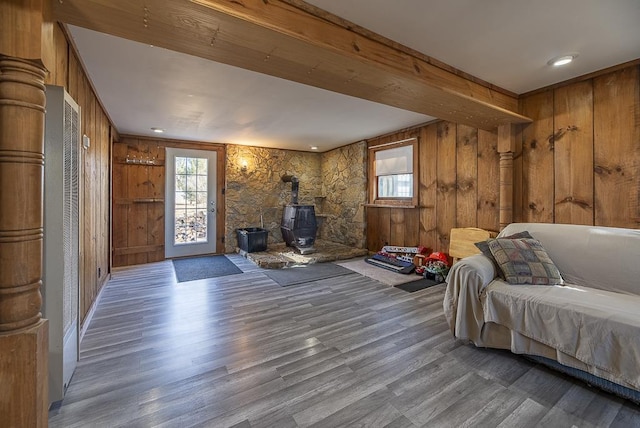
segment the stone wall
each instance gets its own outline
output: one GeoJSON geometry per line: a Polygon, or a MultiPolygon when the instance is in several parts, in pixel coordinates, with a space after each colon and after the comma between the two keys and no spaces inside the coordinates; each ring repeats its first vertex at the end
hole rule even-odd
{"type": "Polygon", "coordinates": [[[320,229],[322,239],[340,243],[358,248],[365,248],[366,229],[364,204],[366,200],[367,188],[367,143],[363,141],[339,148],[322,154],[322,160],[321,164],[323,199],[319,211],[326,216],[320,229]]]}
{"type": "Polygon", "coordinates": [[[294,175],[299,178],[299,204],[316,205],[316,197],[322,196],[321,154],[315,153],[233,145],[227,145],[226,182],[226,191],[225,252],[234,252],[237,245],[236,229],[248,227],[263,227],[268,230],[268,243],[282,242],[280,227],[283,207],[291,201],[291,183],[282,182],[281,177],[285,175],[294,175]],[[246,171],[242,171],[242,164],[246,162],[246,171]]]}
{"type": "Polygon", "coordinates": [[[226,209],[225,252],[234,252],[237,246],[236,229],[248,227],[262,227],[268,230],[268,243],[282,242],[280,227],[283,207],[291,201],[291,183],[281,182],[282,175],[294,175],[299,178],[299,204],[315,205],[320,227],[318,238],[360,248],[365,248],[365,218],[363,204],[366,200],[366,142],[360,142],[324,153],[303,152],[234,145],[226,145],[226,209]],[[246,162],[246,171],[241,170],[246,162]]]}

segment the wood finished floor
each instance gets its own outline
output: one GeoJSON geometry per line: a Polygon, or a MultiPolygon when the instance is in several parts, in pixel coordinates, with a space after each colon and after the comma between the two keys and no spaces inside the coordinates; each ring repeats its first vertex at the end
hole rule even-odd
{"type": "Polygon", "coordinates": [[[243,270],[242,274],[177,284],[170,261],[117,270],[108,283],[81,345],[81,358],[62,405],[50,410],[50,427],[340,427],[347,426],[376,427],[640,427],[640,407],[506,352],[480,349],[453,340],[442,313],[443,285],[410,294],[354,274],[288,287],[280,287],[250,262],[233,254],[229,258],[243,270]]]}

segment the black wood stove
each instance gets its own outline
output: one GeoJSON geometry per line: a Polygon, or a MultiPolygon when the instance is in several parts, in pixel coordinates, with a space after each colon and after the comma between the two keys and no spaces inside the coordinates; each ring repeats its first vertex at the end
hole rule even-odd
{"type": "Polygon", "coordinates": [[[298,193],[299,181],[297,177],[289,175],[282,176],[282,181],[292,183],[292,203],[284,207],[281,225],[281,230],[283,239],[287,246],[294,247],[302,254],[308,254],[315,251],[313,246],[315,242],[317,231],[317,222],[313,205],[302,205],[298,204],[298,193]]]}

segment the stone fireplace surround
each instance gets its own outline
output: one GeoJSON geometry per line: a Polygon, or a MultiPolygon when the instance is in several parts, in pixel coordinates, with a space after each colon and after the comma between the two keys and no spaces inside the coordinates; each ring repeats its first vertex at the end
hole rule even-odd
{"type": "Polygon", "coordinates": [[[260,267],[270,269],[278,269],[302,265],[351,259],[368,255],[368,250],[363,248],[355,248],[345,245],[333,242],[322,240],[316,240],[313,253],[304,255],[299,253],[292,248],[287,246],[282,242],[270,244],[265,252],[246,253],[241,252],[245,257],[253,262],[260,267]]]}
{"type": "Polygon", "coordinates": [[[323,153],[305,152],[234,145],[228,145],[226,149],[226,186],[225,253],[235,252],[237,246],[236,229],[248,227],[262,227],[268,231],[268,249],[282,242],[280,227],[283,209],[291,200],[291,184],[281,181],[282,175],[294,175],[299,178],[299,204],[315,205],[319,226],[317,238],[321,241],[332,242],[360,250],[366,246],[364,204],[366,200],[366,142],[362,141],[323,153]]]}

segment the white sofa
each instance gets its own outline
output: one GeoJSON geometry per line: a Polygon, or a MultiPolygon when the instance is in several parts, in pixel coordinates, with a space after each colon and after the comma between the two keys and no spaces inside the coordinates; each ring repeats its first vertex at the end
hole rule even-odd
{"type": "Polygon", "coordinates": [[[513,285],[497,277],[495,265],[483,253],[465,258],[453,266],[447,278],[447,286],[444,302],[444,311],[454,336],[459,339],[467,340],[479,347],[508,349],[515,353],[542,357],[573,374],[591,374],[584,379],[636,401],[640,399],[640,230],[574,225],[531,223],[515,223],[508,226],[499,234],[498,238],[527,230],[542,245],[564,278],[564,285],[513,285]],[[604,385],[597,382],[604,379],[604,385]]]}

